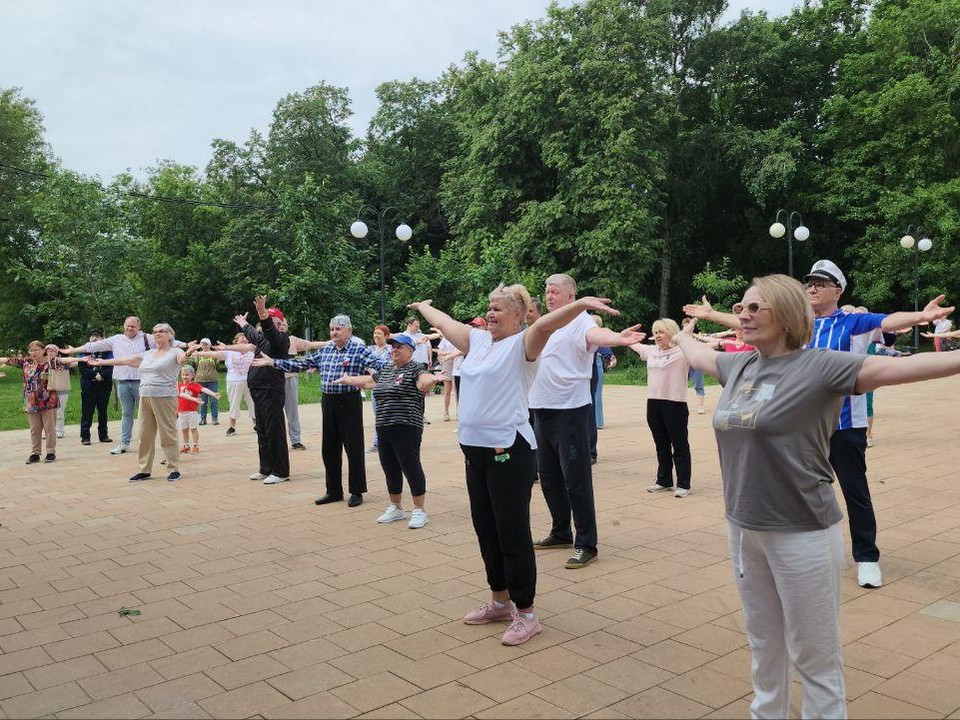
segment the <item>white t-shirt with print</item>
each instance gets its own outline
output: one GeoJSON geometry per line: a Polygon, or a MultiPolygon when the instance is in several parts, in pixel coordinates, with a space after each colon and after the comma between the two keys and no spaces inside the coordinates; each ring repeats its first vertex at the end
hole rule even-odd
{"type": "Polygon", "coordinates": [[[588,345],[586,337],[589,330],[598,326],[585,310],[568,324],[551,335],[540,356],[539,367],[529,398],[529,408],[564,409],[578,408],[591,404],[590,384],[596,348],[588,345]]]}

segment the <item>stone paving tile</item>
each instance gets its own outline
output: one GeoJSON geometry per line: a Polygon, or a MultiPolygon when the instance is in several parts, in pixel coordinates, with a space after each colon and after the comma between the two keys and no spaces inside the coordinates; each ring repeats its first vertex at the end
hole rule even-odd
{"type": "Polygon", "coordinates": [[[332,689],[332,693],[361,712],[367,712],[383,706],[417,694],[420,689],[416,686],[389,672],[384,672],[332,689]]]}
{"type": "Polygon", "coordinates": [[[75,682],[69,682],[64,684],[7,699],[0,702],[0,707],[10,718],[27,718],[47,716],[66,710],[90,703],[90,699],[75,682]]]}
{"type": "Polygon", "coordinates": [[[355,678],[327,663],[320,663],[268,678],[267,682],[292,700],[299,700],[318,693],[353,682],[355,678]]]}
{"type": "Polygon", "coordinates": [[[433,719],[470,717],[494,705],[492,700],[458,683],[454,682],[424,692],[404,700],[400,704],[416,713],[419,717],[433,719]]]}
{"type": "Polygon", "coordinates": [[[594,711],[611,705],[627,697],[627,693],[603,682],[580,675],[573,675],[543,688],[533,691],[534,695],[560,707],[566,711],[578,716],[586,715],[594,711]]]}
{"type": "Polygon", "coordinates": [[[262,681],[201,700],[196,703],[215,718],[247,718],[264,713],[275,711],[291,704],[290,700],[281,693],[263,681],[262,681]]]}
{"type": "MultiPolygon", "coordinates": [[[[357,716],[357,710],[353,707],[328,692],[320,692],[280,707],[266,710],[262,715],[269,720],[301,720],[351,718],[357,716]]],[[[402,715],[391,714],[383,717],[398,718],[402,715]]]]}
{"type": "Polygon", "coordinates": [[[107,672],[107,668],[93,656],[88,655],[24,671],[25,675],[35,689],[43,689],[107,672]]]}
{"type": "Polygon", "coordinates": [[[141,718],[150,715],[151,711],[134,694],[126,694],[57,713],[58,718],[81,720],[85,719],[96,720],[100,718],[141,718]]]}

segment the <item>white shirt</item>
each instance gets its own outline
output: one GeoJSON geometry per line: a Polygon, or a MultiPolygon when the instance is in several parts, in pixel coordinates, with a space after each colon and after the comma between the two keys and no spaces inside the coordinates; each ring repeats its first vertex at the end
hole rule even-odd
{"type": "MultiPolygon", "coordinates": [[[[121,333],[101,340],[87,343],[83,346],[83,350],[88,353],[112,351],[114,358],[120,359],[134,355],[141,355],[148,349],[156,349],[156,343],[153,336],[139,331],[132,339],[121,333]]],[[[141,369],[131,366],[120,365],[114,367],[113,380],[139,380],[141,376],[141,369]]]]}
{"type": "Polygon", "coordinates": [[[231,382],[246,381],[249,369],[254,358],[254,353],[250,352],[246,352],[224,351],[224,361],[227,371],[226,381],[231,382]]]}
{"type": "Polygon", "coordinates": [[[417,341],[424,337],[424,333],[420,332],[415,333],[407,333],[410,338],[414,341],[415,347],[412,358],[412,362],[418,362],[426,365],[429,363],[430,355],[430,344],[427,342],[421,344],[417,341]]]}
{"type": "Polygon", "coordinates": [[[529,396],[529,408],[572,409],[591,404],[590,385],[596,347],[588,345],[586,338],[588,331],[598,326],[585,310],[568,324],[551,335],[541,353],[538,372],[529,396]]]}
{"type": "Polygon", "coordinates": [[[461,391],[458,408],[459,440],[463,445],[493,448],[509,448],[514,444],[518,432],[534,450],[537,446],[533,431],[529,423],[528,395],[537,373],[539,361],[530,362],[526,359],[523,338],[525,331],[495,342],[488,331],[471,328],[469,352],[461,367],[461,391]]]}

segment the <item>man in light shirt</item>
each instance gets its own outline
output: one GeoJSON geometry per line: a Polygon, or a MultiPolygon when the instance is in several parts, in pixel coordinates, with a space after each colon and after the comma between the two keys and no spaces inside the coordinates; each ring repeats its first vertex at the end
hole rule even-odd
{"type": "MultiPolygon", "coordinates": [[[[600,346],[613,347],[630,345],[642,341],[645,335],[638,332],[639,325],[618,332],[598,327],[586,311],[551,335],[540,356],[540,366],[529,395],[529,406],[532,411],[537,444],[537,463],[542,490],[552,517],[552,527],[549,535],[534,543],[537,549],[574,548],[573,554],[564,565],[569,569],[584,567],[597,557],[597,530],[592,481],[589,429],[593,409],[590,386],[595,353],[600,346]],[[571,513],[576,536],[571,533],[571,513]]],[[[567,274],[554,274],[546,280],[546,304],[549,313],[576,300],[576,282],[567,274]]]]}

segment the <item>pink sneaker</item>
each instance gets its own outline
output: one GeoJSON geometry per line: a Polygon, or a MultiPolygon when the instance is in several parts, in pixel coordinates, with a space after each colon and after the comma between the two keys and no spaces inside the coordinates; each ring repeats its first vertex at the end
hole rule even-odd
{"type": "Polygon", "coordinates": [[[463,620],[464,624],[473,625],[487,624],[493,622],[502,622],[511,620],[514,613],[514,607],[512,602],[501,607],[497,607],[492,600],[471,611],[464,616],[463,620]]]}
{"type": "Polygon", "coordinates": [[[514,646],[523,644],[542,631],[542,627],[536,615],[530,619],[526,618],[523,613],[518,612],[513,613],[514,621],[505,632],[501,641],[503,645],[514,646]]]}

